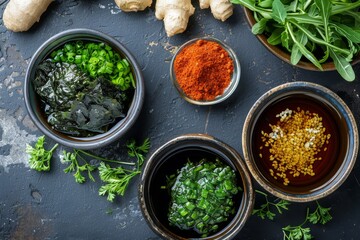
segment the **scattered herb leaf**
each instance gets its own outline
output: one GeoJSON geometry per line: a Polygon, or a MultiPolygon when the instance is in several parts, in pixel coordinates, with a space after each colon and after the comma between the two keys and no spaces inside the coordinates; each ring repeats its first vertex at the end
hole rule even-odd
{"type": "Polygon", "coordinates": [[[140,168],[143,163],[145,158],[144,154],[148,153],[150,146],[150,141],[148,138],[144,140],[143,145],[137,146],[135,140],[131,140],[127,142],[128,154],[131,157],[136,157],[137,161],[137,167],[132,170],[126,169],[122,167],[118,167],[114,168],[107,164],[101,162],[99,168],[98,166],[100,179],[106,184],[101,186],[99,190],[99,195],[103,196],[107,195],[107,201],[113,202],[116,195],[123,196],[128,186],[131,179],[137,175],[141,173],[140,168]]]}
{"type": "Polygon", "coordinates": [[[30,155],[29,162],[30,168],[39,171],[49,171],[50,169],[50,161],[54,150],[57,148],[58,144],[55,144],[52,149],[48,151],[44,148],[45,140],[45,136],[40,136],[42,137],[39,137],[34,147],[33,147],[28,144],[26,144],[26,152],[30,155]]]}
{"type": "Polygon", "coordinates": [[[78,154],[78,150],[74,150],[74,152],[66,152],[64,149],[62,157],[62,161],[66,163],[70,163],[70,165],[66,168],[64,170],[65,173],[75,172],[73,175],[77,183],[83,183],[87,180],[86,179],[82,174],[82,172],[87,172],[88,176],[88,178],[94,182],[96,181],[92,175],[92,173],[97,167],[90,164],[83,158],[78,154]],[[80,165],[78,159],[78,157],[82,159],[84,162],[84,164],[80,165]]]}
{"type": "Polygon", "coordinates": [[[282,214],[283,212],[283,210],[288,210],[288,206],[290,205],[290,202],[287,201],[282,199],[278,202],[277,203],[273,202],[270,202],[268,199],[268,195],[262,191],[256,190],[255,189],[256,193],[260,194],[264,196],[266,202],[259,207],[261,208],[254,208],[252,212],[252,215],[255,215],[261,218],[261,219],[265,219],[266,218],[270,220],[273,220],[276,215],[276,213],[274,210],[278,211],[277,212],[277,213],[282,214]]]}
{"type": "Polygon", "coordinates": [[[121,167],[112,168],[107,164],[101,162],[99,167],[98,167],[100,179],[106,184],[100,187],[99,191],[99,195],[103,196],[107,195],[107,201],[113,202],[116,195],[123,196],[126,190],[131,179],[142,172],[139,170],[128,170],[121,167]]]}
{"type": "Polygon", "coordinates": [[[325,224],[332,220],[332,215],[331,217],[330,212],[331,208],[326,208],[321,206],[318,201],[316,201],[317,205],[317,207],[315,211],[307,216],[307,220],[313,224],[315,224],[320,223],[324,225],[325,224]]]}
{"type": "Polygon", "coordinates": [[[126,145],[128,149],[128,155],[131,157],[136,157],[138,161],[138,167],[141,167],[144,162],[145,158],[143,154],[146,154],[149,150],[150,146],[150,142],[149,138],[146,138],[141,146],[136,146],[136,143],[134,139],[128,141],[126,145]]]}

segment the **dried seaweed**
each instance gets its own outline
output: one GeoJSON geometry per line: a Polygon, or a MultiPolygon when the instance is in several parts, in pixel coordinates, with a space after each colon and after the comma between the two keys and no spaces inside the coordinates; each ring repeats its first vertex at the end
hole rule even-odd
{"type": "Polygon", "coordinates": [[[92,79],[75,65],[66,63],[54,63],[47,59],[39,65],[33,83],[35,90],[42,100],[44,112],[47,117],[48,123],[56,130],[74,136],[91,136],[100,133],[104,133],[107,129],[109,125],[114,123],[126,116],[128,102],[129,102],[128,96],[129,92],[121,91],[117,88],[107,79],[100,77],[92,79]]]}

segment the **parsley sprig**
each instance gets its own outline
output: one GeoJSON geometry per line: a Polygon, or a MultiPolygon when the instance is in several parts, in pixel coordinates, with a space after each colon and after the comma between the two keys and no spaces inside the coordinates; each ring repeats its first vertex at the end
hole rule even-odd
{"type": "Polygon", "coordinates": [[[146,154],[149,150],[150,146],[150,142],[149,138],[146,138],[143,143],[139,146],[136,146],[136,143],[134,139],[128,141],[126,145],[128,149],[128,155],[131,157],[136,157],[138,161],[138,167],[141,167],[144,162],[145,158],[143,154],[146,154]]]}
{"type": "Polygon", "coordinates": [[[142,172],[140,170],[145,158],[145,154],[149,151],[150,145],[150,141],[148,138],[139,146],[137,146],[135,140],[128,141],[126,145],[128,149],[128,155],[131,157],[136,157],[137,163],[135,169],[130,170],[122,167],[113,168],[109,165],[101,162],[99,168],[99,175],[101,180],[106,184],[100,187],[99,191],[99,195],[103,196],[107,195],[107,199],[112,203],[116,195],[123,196],[128,186],[131,179],[142,172]]]}
{"type": "Polygon", "coordinates": [[[313,237],[311,233],[311,229],[308,227],[302,227],[308,222],[309,222],[313,224],[322,223],[320,224],[325,224],[332,220],[332,215],[331,217],[330,212],[331,208],[326,208],[321,206],[318,201],[316,201],[317,205],[317,207],[315,211],[311,213],[309,213],[309,208],[307,208],[307,212],[305,220],[303,223],[297,226],[291,226],[289,225],[283,228],[282,227],[283,235],[283,239],[286,240],[306,240],[313,239],[313,237]]]}
{"type": "Polygon", "coordinates": [[[74,176],[76,182],[79,183],[84,183],[86,180],[85,176],[81,173],[85,172],[87,172],[88,177],[91,181],[95,182],[95,180],[92,174],[92,172],[98,168],[98,166],[91,164],[86,160],[85,156],[94,158],[95,159],[101,161],[120,164],[125,165],[130,165],[134,166],[136,164],[132,162],[126,162],[115,160],[105,158],[98,156],[95,155],[86,151],[78,149],[73,149],[73,152],[68,152],[65,150],[63,150],[63,154],[61,157],[61,161],[65,163],[69,163],[69,166],[63,170],[65,173],[69,173],[74,172],[73,176],[74,176]]]}
{"type": "Polygon", "coordinates": [[[266,202],[259,207],[261,208],[254,208],[251,215],[255,215],[263,219],[268,218],[266,219],[273,220],[277,213],[273,210],[276,210],[278,214],[282,214],[284,210],[288,210],[288,206],[291,203],[287,201],[282,199],[281,200],[277,202],[273,202],[269,201],[268,196],[267,194],[259,190],[255,190],[255,192],[264,196],[266,202]]]}
{"type": "MultiPolygon", "coordinates": [[[[137,175],[141,173],[141,167],[145,160],[145,154],[150,150],[150,141],[147,137],[141,145],[137,145],[134,139],[129,140],[126,144],[128,156],[136,158],[136,162],[127,162],[109,159],[98,156],[86,151],[78,149],[74,149],[70,151],[63,150],[63,154],[60,158],[61,161],[69,164],[64,170],[65,173],[73,173],[76,182],[81,184],[86,182],[86,174],[91,181],[96,182],[92,172],[98,169],[100,178],[105,184],[99,188],[99,195],[103,196],[107,195],[107,200],[113,202],[117,195],[123,196],[131,180],[137,175]],[[86,159],[89,157],[99,161],[99,162],[93,164],[86,159]],[[113,167],[106,163],[122,165],[117,167],[113,167]],[[124,166],[133,166],[133,169],[124,168],[124,166]]],[[[34,148],[27,144],[26,147],[26,151],[30,156],[29,162],[30,168],[39,171],[50,171],[50,161],[53,151],[57,148],[58,144],[55,144],[51,150],[45,150],[44,146],[45,140],[45,135],[38,138],[34,148]]]]}
{"type": "Polygon", "coordinates": [[[135,176],[141,173],[141,171],[136,169],[134,170],[128,170],[121,167],[113,168],[107,164],[101,162],[99,168],[99,175],[101,180],[107,184],[100,187],[99,191],[99,195],[103,196],[107,195],[107,201],[113,202],[116,195],[123,196],[128,186],[131,179],[135,176]]]}
{"type": "Polygon", "coordinates": [[[37,141],[34,147],[28,144],[26,144],[26,151],[30,156],[29,160],[29,164],[30,168],[39,171],[49,171],[50,169],[50,161],[54,150],[57,148],[58,144],[55,144],[51,150],[47,150],[44,148],[45,140],[45,136],[40,136],[37,141]]]}
{"type": "Polygon", "coordinates": [[[321,206],[318,201],[316,201],[317,205],[317,207],[315,211],[307,216],[307,220],[313,224],[321,223],[323,225],[332,220],[332,215],[331,217],[330,212],[331,208],[326,208],[321,206]]]}
{"type": "Polygon", "coordinates": [[[74,152],[67,152],[64,149],[62,157],[62,161],[65,163],[70,163],[68,167],[63,170],[66,173],[75,172],[73,175],[77,183],[83,183],[87,180],[86,179],[82,174],[82,172],[87,171],[89,179],[95,182],[95,180],[93,176],[92,177],[92,173],[96,168],[97,167],[90,164],[83,158],[79,155],[79,151],[78,150],[74,150],[74,152]],[[78,157],[82,159],[85,163],[82,165],[79,164],[78,157]]]}

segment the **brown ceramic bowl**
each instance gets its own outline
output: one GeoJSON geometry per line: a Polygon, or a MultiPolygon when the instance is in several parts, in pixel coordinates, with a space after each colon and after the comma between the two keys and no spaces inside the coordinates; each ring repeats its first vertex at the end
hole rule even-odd
{"type": "MultiPolygon", "coordinates": [[[[266,190],[277,197],[291,201],[304,202],[316,200],[329,195],[339,188],[349,175],[356,161],[359,147],[359,136],[356,121],[351,111],[339,96],[330,90],[317,84],[306,82],[294,82],[281,85],[270,90],[260,97],[254,104],[248,114],[243,127],[242,144],[245,160],[255,180],[266,190]],[[329,141],[317,146],[314,150],[321,150],[314,156],[321,159],[316,160],[311,166],[315,174],[311,176],[302,173],[298,176],[293,177],[290,169],[285,172],[286,176],[290,181],[288,185],[284,184],[284,179],[278,176],[283,170],[277,170],[275,163],[290,162],[283,165],[287,167],[295,163],[293,159],[309,150],[309,145],[314,143],[312,139],[321,139],[325,135],[310,134],[324,129],[329,141]],[[302,134],[299,130],[294,131],[279,124],[281,113],[286,109],[298,111],[297,107],[312,114],[316,113],[321,118],[322,126],[316,125],[306,125],[305,130],[307,134],[302,134]],[[280,138],[281,148],[269,147],[265,144],[280,138]],[[281,142],[282,136],[288,144],[281,142]],[[270,125],[279,126],[273,129],[270,125]],[[299,138],[305,142],[299,142],[299,138]],[[293,161],[286,160],[282,156],[293,161]]],[[[304,125],[304,118],[299,118],[304,125]]]]}
{"type": "MultiPolygon", "coordinates": [[[[269,51],[282,60],[290,64],[291,64],[290,57],[290,53],[278,46],[269,44],[267,40],[267,36],[263,34],[259,34],[255,36],[258,38],[258,39],[269,51]]],[[[308,70],[317,71],[321,71],[317,67],[310,62],[302,59],[303,60],[300,60],[296,66],[297,67],[308,70]]],[[[256,22],[254,18],[253,12],[249,9],[245,7],[244,6],[245,17],[251,28],[256,22]]],[[[322,65],[323,71],[331,71],[336,70],[335,66],[333,62],[327,62],[323,64],[322,65]]],[[[353,58],[353,60],[351,64],[354,65],[360,62],[360,54],[357,55],[357,56],[353,58]]]]}

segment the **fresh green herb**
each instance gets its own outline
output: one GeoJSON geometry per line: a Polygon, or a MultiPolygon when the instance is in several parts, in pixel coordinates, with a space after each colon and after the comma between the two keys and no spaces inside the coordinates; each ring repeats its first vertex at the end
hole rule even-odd
{"type": "Polygon", "coordinates": [[[106,184],[100,187],[99,191],[99,195],[103,196],[107,195],[107,201],[113,202],[116,195],[123,196],[128,186],[131,179],[142,172],[139,170],[128,170],[121,167],[113,168],[106,164],[101,162],[99,168],[98,166],[100,179],[106,184]]]}
{"type": "Polygon", "coordinates": [[[313,224],[322,223],[320,224],[325,224],[333,219],[329,212],[331,208],[325,208],[320,205],[318,201],[316,201],[317,205],[317,206],[316,210],[312,213],[309,214],[309,208],[307,208],[307,211],[305,221],[301,224],[297,226],[291,226],[289,225],[283,228],[282,227],[283,235],[283,239],[286,240],[306,240],[313,239],[313,236],[311,234],[311,229],[308,227],[302,227],[308,222],[309,222],[313,224]]]}
{"type": "Polygon", "coordinates": [[[360,19],[359,15],[360,1],[351,0],[347,1],[313,0],[304,1],[292,0],[287,1],[283,0],[266,0],[262,1],[254,0],[230,0],[235,4],[240,4],[254,12],[254,17],[257,22],[252,29],[253,34],[264,34],[268,35],[268,43],[275,45],[280,45],[291,53],[291,63],[296,65],[303,56],[307,59],[322,71],[322,63],[329,61],[333,61],[338,72],[346,81],[353,81],[355,78],[355,74],[351,64],[352,59],[360,54],[360,19]]]}
{"type": "Polygon", "coordinates": [[[111,81],[114,85],[118,86],[120,90],[124,91],[130,88],[130,87],[135,88],[135,82],[132,74],[130,65],[127,59],[123,58],[108,45],[104,43],[89,42],[85,43],[80,41],[66,43],[63,48],[58,49],[51,53],[52,62],[66,62],[71,64],[75,64],[86,73],[90,76],[94,78],[101,76],[111,81]]]}
{"type": "Polygon", "coordinates": [[[331,217],[330,212],[331,208],[326,208],[321,206],[318,201],[316,201],[317,205],[317,207],[315,211],[307,216],[307,220],[313,224],[321,223],[323,225],[332,220],[332,215],[331,217]]]}
{"type": "Polygon", "coordinates": [[[235,173],[230,167],[223,164],[217,159],[213,162],[203,159],[197,164],[189,161],[178,173],[178,175],[167,178],[172,184],[167,183],[168,189],[171,189],[171,198],[170,207],[168,215],[168,219],[171,225],[176,226],[181,229],[189,230],[193,230],[198,233],[203,237],[207,236],[210,233],[215,231],[219,228],[219,224],[227,220],[230,215],[234,214],[234,202],[233,197],[242,189],[237,186],[235,173]]]}
{"type": "Polygon", "coordinates": [[[277,210],[278,213],[281,214],[283,213],[283,210],[288,210],[288,205],[290,205],[290,202],[287,201],[282,199],[278,202],[277,203],[273,202],[270,202],[268,199],[268,195],[265,193],[261,191],[257,190],[255,190],[255,192],[264,196],[266,202],[259,207],[261,208],[254,208],[252,212],[252,215],[255,215],[263,219],[268,218],[269,220],[273,220],[276,215],[276,213],[272,210],[277,210]]]}
{"type": "Polygon", "coordinates": [[[142,154],[146,154],[149,150],[150,146],[150,142],[149,138],[146,138],[143,143],[139,146],[136,146],[136,141],[133,139],[128,141],[126,145],[128,149],[128,155],[131,157],[136,157],[138,161],[138,167],[141,167],[145,159],[144,155],[142,154]]]}
{"type": "Polygon", "coordinates": [[[86,161],[85,156],[91,157],[93,158],[101,161],[115,163],[125,165],[129,165],[133,166],[136,164],[131,162],[126,162],[104,158],[79,149],[74,149],[73,152],[68,152],[64,149],[61,161],[65,163],[70,163],[68,167],[64,169],[64,173],[76,172],[72,175],[75,177],[75,181],[78,183],[83,183],[87,180],[86,179],[82,174],[82,172],[87,172],[89,180],[95,181],[94,177],[92,176],[92,172],[97,169],[97,166],[91,164],[86,161]],[[79,161],[83,161],[83,164],[80,164],[79,161]]]}
{"type": "Polygon", "coordinates": [[[70,163],[70,165],[66,168],[64,170],[65,173],[75,172],[73,175],[77,183],[83,183],[87,180],[86,179],[82,174],[82,172],[86,171],[90,180],[91,180],[95,182],[94,176],[93,178],[92,173],[96,168],[96,166],[94,166],[88,163],[85,159],[81,158],[84,162],[84,164],[80,165],[78,161],[78,156],[80,157],[77,150],[74,151],[76,152],[67,152],[64,150],[63,152],[62,161],[66,163],[70,163]]]}
{"type": "Polygon", "coordinates": [[[294,227],[289,225],[283,228],[282,229],[284,238],[283,236],[283,239],[286,240],[308,240],[313,239],[313,236],[311,234],[311,230],[309,227],[305,228],[302,227],[302,225],[296,226],[294,227]]]}
{"type": "Polygon", "coordinates": [[[131,140],[127,142],[128,154],[131,157],[137,157],[136,169],[126,169],[122,167],[118,167],[114,168],[107,164],[101,162],[99,168],[98,166],[100,179],[106,184],[101,186],[99,190],[99,195],[103,196],[107,195],[107,200],[113,202],[116,195],[123,196],[129,184],[130,180],[134,178],[137,175],[141,173],[140,167],[143,163],[145,158],[144,154],[148,153],[150,146],[150,142],[147,137],[141,146],[137,146],[135,140],[131,140]]]}
{"type": "Polygon", "coordinates": [[[44,146],[45,142],[45,136],[40,136],[42,137],[39,137],[35,145],[35,147],[33,147],[28,144],[26,144],[26,152],[30,155],[29,162],[30,168],[39,171],[49,171],[50,169],[50,161],[54,150],[57,148],[58,144],[55,144],[51,150],[45,150],[44,146]]]}

